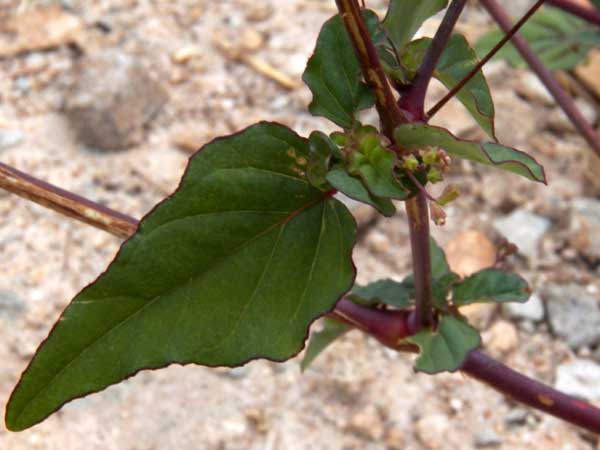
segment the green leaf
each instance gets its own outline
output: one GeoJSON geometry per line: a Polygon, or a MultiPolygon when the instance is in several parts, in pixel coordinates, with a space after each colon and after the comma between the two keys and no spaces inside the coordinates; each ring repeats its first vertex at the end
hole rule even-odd
{"type": "Polygon", "coordinates": [[[398,50],[402,50],[407,43],[409,42],[425,20],[439,12],[447,6],[448,0],[391,0],[387,14],[383,22],[383,25],[387,31],[390,38],[398,50]]]}
{"type": "Polygon", "coordinates": [[[432,277],[437,280],[445,277],[452,272],[446,258],[445,254],[443,250],[437,243],[433,238],[430,238],[430,255],[431,261],[432,277]]]}
{"type": "MultiPolygon", "coordinates": [[[[450,90],[457,86],[473,69],[479,62],[476,53],[470,46],[465,37],[459,34],[453,34],[442,54],[433,75],[450,90]]],[[[457,93],[456,97],[465,107],[475,120],[490,137],[496,140],[494,122],[495,110],[491,93],[483,73],[480,69],[463,88],[457,93]]],[[[414,76],[424,57],[427,50],[431,44],[432,38],[423,38],[412,42],[408,45],[402,59],[403,66],[414,76]]]]}
{"type": "Polygon", "coordinates": [[[489,268],[478,272],[468,277],[462,281],[454,285],[453,290],[453,301],[455,305],[460,306],[476,303],[486,303],[495,302],[499,303],[510,302],[526,302],[530,296],[531,292],[527,283],[523,278],[518,275],[493,268],[489,268]]]}
{"type": "MultiPolygon", "coordinates": [[[[461,278],[458,275],[451,271],[444,252],[442,248],[438,245],[434,239],[430,237],[430,253],[432,277],[432,292],[434,299],[434,303],[436,307],[443,310],[448,306],[447,301],[448,294],[453,283],[461,278]]],[[[412,291],[414,291],[414,280],[412,274],[403,280],[402,284],[412,291]]]]}
{"type": "Polygon", "coordinates": [[[396,158],[393,152],[382,147],[378,143],[367,144],[363,152],[355,152],[351,170],[357,172],[363,180],[367,188],[374,196],[399,200],[404,200],[410,195],[409,191],[405,189],[395,177],[394,170],[396,163],[396,158]]]}
{"type": "Polygon", "coordinates": [[[495,143],[481,143],[460,139],[453,135],[445,129],[423,124],[406,124],[396,128],[394,135],[398,144],[410,149],[419,149],[428,146],[435,146],[443,149],[453,156],[469,160],[514,173],[534,181],[546,183],[544,168],[532,157],[525,153],[518,150],[495,143]]]}
{"type": "Polygon", "coordinates": [[[400,308],[408,308],[412,303],[412,299],[414,295],[414,286],[408,283],[395,281],[390,279],[382,279],[364,286],[357,285],[352,289],[352,294],[371,303],[381,303],[400,308]]]}
{"type": "Polygon", "coordinates": [[[447,304],[447,299],[449,290],[452,283],[461,278],[451,270],[443,250],[436,242],[433,238],[430,238],[430,248],[432,275],[432,290],[435,303],[438,308],[444,308],[447,304]]]}
{"type": "Polygon", "coordinates": [[[355,272],[351,256],[357,225],[344,205],[308,184],[302,169],[308,155],[307,141],[281,125],[262,122],[232,136],[215,140],[192,158],[177,192],[159,205],[144,218],[137,233],[123,244],[116,258],[98,279],[79,293],[63,313],[47,339],[38,350],[11,397],[6,414],[6,424],[10,430],[23,430],[41,421],[68,401],[103,389],[145,369],[157,369],[174,363],[213,366],[237,366],[260,357],[282,362],[298,353],[303,346],[310,324],[333,307],[340,297],[352,287],[355,272]]]}
{"type": "MultiPolygon", "coordinates": [[[[359,110],[365,109],[374,105],[375,100],[371,90],[361,79],[361,69],[353,48],[352,43],[340,16],[336,15],[325,23],[319,35],[313,56],[309,60],[302,78],[313,94],[313,99],[309,107],[310,112],[316,116],[324,116],[344,128],[349,129],[356,125],[356,115],[359,110]]],[[[372,24],[374,13],[370,11],[365,11],[365,16],[372,24]]]]}
{"type": "Polygon", "coordinates": [[[415,363],[416,370],[430,374],[440,373],[445,371],[453,372],[459,369],[470,352],[479,346],[481,340],[478,331],[460,318],[452,316],[443,316],[436,331],[423,330],[407,340],[420,347],[420,354],[415,363]]]}
{"type": "Polygon", "coordinates": [[[352,328],[351,326],[341,322],[327,318],[323,319],[323,330],[311,334],[307,348],[303,359],[300,365],[301,371],[304,372],[324,350],[332,344],[336,340],[352,328]]]}
{"type": "Polygon", "coordinates": [[[360,179],[354,177],[348,174],[344,169],[338,168],[330,171],[327,175],[326,179],[333,187],[347,196],[355,200],[371,205],[383,215],[387,217],[393,216],[396,211],[395,207],[389,198],[380,198],[372,195],[363,184],[360,179]]]}
{"type": "MultiPolygon", "coordinates": [[[[532,16],[522,28],[521,33],[544,64],[551,70],[566,70],[571,69],[583,61],[590,50],[600,45],[600,32],[596,26],[590,24],[556,8],[543,8],[532,16]]],[[[481,56],[487,54],[504,36],[503,31],[493,31],[480,38],[476,44],[477,53],[481,56]]],[[[524,68],[528,65],[522,58],[517,50],[510,44],[506,44],[495,57],[507,60],[512,66],[524,68]]]]}

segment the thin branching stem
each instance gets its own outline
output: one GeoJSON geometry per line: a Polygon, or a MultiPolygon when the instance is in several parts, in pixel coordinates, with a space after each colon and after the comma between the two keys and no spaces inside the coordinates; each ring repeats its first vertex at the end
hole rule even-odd
{"type": "MultiPolygon", "coordinates": [[[[587,121],[583,116],[571,98],[565,91],[552,73],[537,56],[530,47],[526,40],[518,33],[512,37],[512,43],[556,100],[567,116],[599,157],[600,155],[600,136],[587,121]]],[[[494,0],[480,0],[482,4],[502,29],[507,33],[512,27],[511,20],[503,8],[494,0]]]]}
{"type": "Polygon", "coordinates": [[[561,9],[579,17],[593,24],[600,26],[600,11],[594,8],[582,5],[571,0],[546,0],[547,4],[561,9]]]}
{"type": "Polygon", "coordinates": [[[19,196],[70,217],[108,232],[120,238],[128,237],[136,231],[138,221],[133,218],[65,190],[33,177],[5,164],[0,163],[0,187],[19,196]]]}
{"type": "Polygon", "coordinates": [[[421,121],[425,120],[424,106],[426,94],[432,77],[443,51],[447,44],[459,18],[466,4],[466,0],[452,0],[438,29],[410,86],[399,101],[402,110],[406,111],[412,116],[415,121],[421,121]]]}
{"type": "Polygon", "coordinates": [[[427,112],[427,120],[431,119],[439,110],[463,88],[482,68],[489,60],[495,56],[498,51],[504,47],[504,46],[542,5],[543,5],[546,0],[538,0],[529,10],[511,29],[478,63],[474,68],[435,105],[427,112]]]}

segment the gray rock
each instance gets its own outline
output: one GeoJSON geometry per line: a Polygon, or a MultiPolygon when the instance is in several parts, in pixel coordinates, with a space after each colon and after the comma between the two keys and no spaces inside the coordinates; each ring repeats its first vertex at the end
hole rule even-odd
{"type": "Polygon", "coordinates": [[[14,320],[21,314],[25,311],[24,301],[14,292],[9,290],[0,289],[0,319],[5,319],[14,320]]]}
{"type": "Polygon", "coordinates": [[[528,414],[527,410],[519,408],[514,408],[505,416],[504,420],[507,425],[511,426],[524,425],[527,420],[528,414]]]}
{"type": "Polygon", "coordinates": [[[507,216],[497,219],[494,223],[494,228],[511,242],[518,246],[520,253],[530,258],[535,258],[538,254],[538,247],[539,241],[548,230],[550,228],[551,222],[547,219],[523,209],[517,209],[507,216]]]}
{"type": "Polygon", "coordinates": [[[578,198],[573,201],[572,206],[570,226],[570,231],[572,235],[572,241],[577,249],[583,254],[589,258],[596,260],[600,260],[600,201],[589,198],[578,198]]]}
{"type": "Polygon", "coordinates": [[[0,128],[0,150],[5,150],[19,145],[23,142],[24,138],[23,134],[20,130],[16,129],[4,129],[0,128]]]}
{"type": "Polygon", "coordinates": [[[76,79],[71,95],[65,104],[65,111],[70,122],[82,143],[94,149],[109,150],[125,149],[141,142],[143,138],[143,129],[158,112],[167,100],[166,91],[149,75],[148,70],[133,57],[119,50],[109,49],[83,58],[78,64],[76,79]]]}
{"type": "Polygon", "coordinates": [[[571,348],[576,349],[597,344],[600,340],[600,310],[597,299],[591,295],[581,286],[574,284],[563,285],[549,284],[542,290],[542,295],[545,300],[549,324],[554,334],[564,339],[571,348]]]}
{"type": "Polygon", "coordinates": [[[527,302],[523,303],[508,303],[503,305],[503,311],[510,318],[518,320],[529,320],[535,322],[543,321],[544,315],[544,306],[540,297],[537,293],[533,293],[527,302]]]}
{"type": "Polygon", "coordinates": [[[573,361],[565,364],[558,365],[556,372],[555,388],[568,394],[590,401],[600,401],[600,366],[592,361],[583,359],[577,359],[573,361]]]}
{"type": "Polygon", "coordinates": [[[503,443],[500,437],[492,428],[484,428],[476,432],[474,436],[474,445],[479,448],[500,446],[503,443]]]}

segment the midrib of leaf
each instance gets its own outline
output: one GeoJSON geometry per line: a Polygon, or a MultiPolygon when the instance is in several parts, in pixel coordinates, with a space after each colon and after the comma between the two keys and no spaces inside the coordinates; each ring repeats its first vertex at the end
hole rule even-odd
{"type": "MultiPolygon", "coordinates": [[[[153,305],[163,297],[181,287],[181,284],[161,293],[148,301],[140,308],[129,315],[99,336],[87,345],[76,355],[46,383],[44,387],[37,392],[23,407],[15,420],[17,422],[28,410],[36,399],[48,390],[55,380],[83,355],[102,340],[109,335],[153,305]]],[[[330,197],[331,193],[327,192],[316,199],[297,209],[281,220],[271,225],[267,228],[237,247],[227,254],[222,256],[213,262],[211,268],[223,262],[240,251],[244,248],[267,234],[278,226],[282,226],[272,250],[272,252],[265,266],[265,271],[270,263],[280,237],[288,223],[303,212],[311,208],[330,197]]],[[[221,345],[234,333],[239,325],[242,315],[247,309],[249,303],[256,292],[256,287],[250,299],[243,307],[239,317],[229,334],[222,339],[220,343],[212,347],[201,348],[199,351],[204,351],[218,348],[221,345]]],[[[201,273],[197,274],[189,279],[201,276],[209,270],[206,270],[201,273]]],[[[322,225],[319,236],[319,243],[320,243],[323,227],[322,225]]],[[[266,273],[264,270],[260,278],[261,280],[266,273]]],[[[326,204],[322,209],[325,213],[326,204]]],[[[160,227],[167,224],[161,224],[160,227]]]]}

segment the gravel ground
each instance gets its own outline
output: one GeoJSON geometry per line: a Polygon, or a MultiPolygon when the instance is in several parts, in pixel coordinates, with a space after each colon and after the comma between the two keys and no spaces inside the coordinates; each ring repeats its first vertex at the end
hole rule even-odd
{"type": "MultiPolygon", "coordinates": [[[[139,218],[177,185],[191,150],[219,135],[231,133],[259,120],[277,120],[306,135],[313,129],[331,130],[331,126],[305,112],[311,93],[298,82],[322,22],[333,13],[332,1],[302,0],[253,2],[249,0],[163,2],[146,0],[64,1],[67,10],[53,10],[57,43],[47,49],[36,40],[36,27],[24,27],[23,49],[15,49],[8,24],[17,2],[0,3],[0,161],[139,218]],[[66,114],[83,60],[110,47],[141,64],[159,84],[144,93],[148,98],[166,93],[169,99],[145,126],[138,145],[125,151],[98,151],[83,146],[66,114]],[[267,71],[259,72],[257,61],[268,65],[267,71]],[[275,81],[277,73],[288,77],[275,81]]],[[[126,449],[468,449],[475,448],[579,450],[596,448],[596,438],[554,419],[523,408],[460,374],[433,377],[413,374],[411,357],[389,351],[355,331],[338,342],[302,376],[296,360],[281,365],[260,361],[232,370],[174,366],[155,372],[148,371],[103,392],[69,404],[41,425],[17,435],[0,428],[0,449],[126,449]]],[[[592,328],[583,343],[571,344],[572,328],[560,331],[552,323],[557,297],[544,290],[548,285],[571,286],[590,298],[592,318],[598,315],[600,220],[589,212],[600,211],[597,164],[583,140],[570,129],[553,103],[527,72],[511,69],[501,62],[493,62],[487,70],[497,107],[497,133],[501,142],[531,151],[546,168],[550,186],[539,186],[496,171],[457,162],[450,177],[464,195],[448,209],[448,223],[433,233],[448,250],[454,266],[466,272],[490,260],[503,236],[522,241],[521,252],[502,263],[521,272],[532,284],[539,310],[476,308],[465,311],[481,328],[488,352],[537,379],[554,385],[558,368],[582,358],[600,364],[599,339],[592,328]]],[[[0,400],[5,401],[32,354],[70,298],[104,269],[117,252],[120,240],[0,191],[0,250],[5,262],[0,268],[0,400]]],[[[360,283],[384,277],[401,278],[411,270],[405,214],[382,222],[361,210],[362,233],[355,254],[360,283]]],[[[434,120],[462,137],[483,138],[461,106],[451,103],[434,120]]],[[[483,30],[486,16],[471,6],[460,28],[472,39],[483,30]]],[[[583,95],[578,100],[594,122],[598,105],[583,95]]],[[[443,95],[444,89],[434,86],[431,102],[443,95]]],[[[435,29],[435,17],[424,26],[426,35],[435,29]]],[[[369,5],[380,10],[385,2],[370,0],[369,5]]],[[[585,391],[581,395],[600,404],[600,399],[585,391]]],[[[43,10],[46,1],[22,14],[43,10]]],[[[578,314],[568,303],[562,313],[578,314]]],[[[48,30],[41,42],[50,40],[48,30]]]]}

